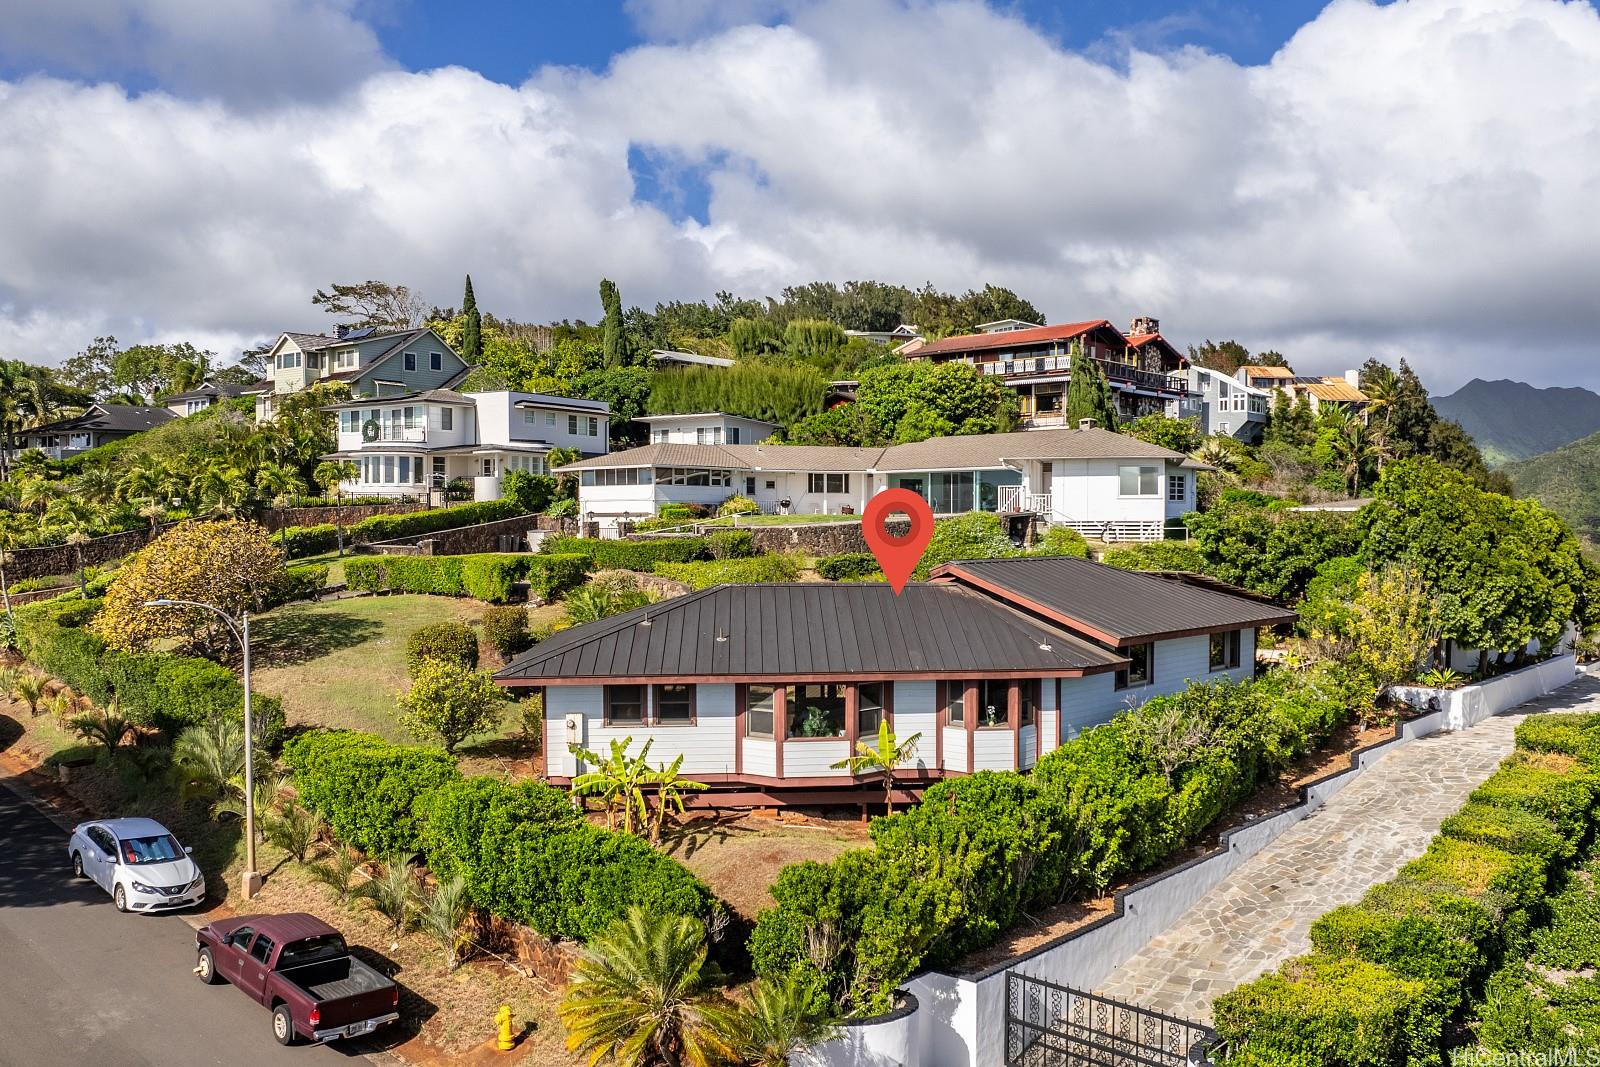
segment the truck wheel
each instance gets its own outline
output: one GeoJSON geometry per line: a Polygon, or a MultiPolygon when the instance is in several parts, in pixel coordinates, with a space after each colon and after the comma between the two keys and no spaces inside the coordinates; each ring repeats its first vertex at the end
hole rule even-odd
{"type": "Polygon", "coordinates": [[[127,912],[126,896],[124,887],[120,884],[115,887],[113,895],[114,904],[118,912],[127,912]]]}
{"type": "Polygon", "coordinates": [[[208,948],[201,948],[198,953],[197,963],[195,972],[202,982],[209,985],[219,984],[222,980],[220,975],[216,971],[212,951],[208,948]]]}
{"type": "Polygon", "coordinates": [[[291,1013],[286,1005],[280,1004],[274,1008],[272,1019],[273,1034],[280,1045],[292,1045],[297,1041],[291,1013]]]}

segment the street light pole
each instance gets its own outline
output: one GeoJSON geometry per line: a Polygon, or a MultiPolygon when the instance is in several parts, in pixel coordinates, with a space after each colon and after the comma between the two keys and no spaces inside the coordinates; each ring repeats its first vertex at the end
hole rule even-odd
{"type": "Polygon", "coordinates": [[[252,899],[260,890],[263,880],[257,868],[255,830],[254,791],[254,729],[252,704],[250,620],[248,611],[242,611],[240,619],[236,621],[215,605],[196,601],[162,598],[145,602],[146,607],[188,606],[209,611],[221,618],[241,645],[243,662],[244,774],[245,779],[244,796],[246,850],[246,868],[242,875],[242,894],[245,900],[252,899]]]}

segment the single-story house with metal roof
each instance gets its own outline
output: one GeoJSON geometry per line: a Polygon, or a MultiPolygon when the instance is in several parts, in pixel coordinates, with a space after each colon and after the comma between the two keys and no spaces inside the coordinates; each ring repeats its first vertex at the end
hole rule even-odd
{"type": "Polygon", "coordinates": [[[1047,522],[1069,525],[1087,535],[1110,540],[1153,540],[1161,538],[1167,521],[1195,509],[1195,476],[1204,466],[1178,452],[1097,427],[1090,423],[1075,430],[1038,430],[998,434],[950,436],[886,447],[852,447],[757,444],[694,444],[659,442],[567,465],[560,471],[580,475],[580,515],[614,535],[620,522],[654,516],[665,502],[716,506],[736,493],[752,498],[764,513],[859,515],[871,496],[887,488],[909,488],[926,498],[937,515],[977,511],[1035,514],[1047,522]]]}
{"type": "Polygon", "coordinates": [[[60,460],[159,426],[175,417],[168,408],[160,406],[94,402],[81,414],[28,429],[18,435],[15,451],[19,453],[36,448],[50,459],[60,460]]]}
{"type": "Polygon", "coordinates": [[[882,583],[722,585],[559,632],[513,660],[494,677],[502,687],[542,689],[547,776],[563,785],[586,769],[571,749],[606,750],[612,740],[652,741],[651,758],[668,764],[682,754],[684,775],[714,787],[707,802],[728,805],[846,803],[864,800],[881,782],[836,768],[887,719],[900,741],[920,734],[915,755],[898,770],[899,799],[911,800],[931,781],[988,769],[1025,769],[1071,737],[1152,696],[1179,691],[1193,681],[1248,678],[1253,674],[1257,628],[1292,622],[1294,613],[1253,596],[1184,575],[1125,571],[1076,558],[1028,557],[951,563],[935,570],[930,582],[908,584],[899,596],[882,583]]]}

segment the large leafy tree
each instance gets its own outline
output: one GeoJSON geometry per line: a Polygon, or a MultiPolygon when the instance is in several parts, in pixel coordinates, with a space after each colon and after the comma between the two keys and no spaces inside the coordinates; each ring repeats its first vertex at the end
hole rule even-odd
{"type": "Polygon", "coordinates": [[[333,283],[328,290],[317,289],[310,303],[344,320],[342,324],[355,328],[371,328],[383,330],[405,330],[414,328],[422,322],[427,309],[426,301],[405,286],[370,279],[359,283],[333,283]]]}
{"type": "Polygon", "coordinates": [[[1228,340],[1218,343],[1207,339],[1201,346],[1189,346],[1188,352],[1191,363],[1231,376],[1242,366],[1248,364],[1282,366],[1288,366],[1281,354],[1273,352],[1265,352],[1254,358],[1245,346],[1234,340],[1228,340]]]}
{"type": "Polygon", "coordinates": [[[708,958],[703,923],[689,916],[656,916],[636,906],[590,942],[578,964],[557,1013],[568,1032],[567,1048],[590,1055],[590,1064],[610,1063],[620,1067],[715,1067],[738,1060],[738,1012],[720,990],[720,974],[708,958]]]}
{"type": "MultiPolygon", "coordinates": [[[[896,361],[869,368],[861,373],[855,404],[860,414],[860,439],[844,443],[863,445],[917,441],[936,436],[1004,432],[1016,427],[1018,406],[1016,394],[1002,384],[964,364],[896,361]]],[[[809,444],[809,435],[824,427],[828,435],[838,433],[837,418],[833,425],[797,427],[792,439],[809,444]]]]}
{"type": "Polygon", "coordinates": [[[284,555],[261,526],[242,520],[182,523],[171,528],[126,560],[107,590],[104,606],[93,622],[96,630],[112,647],[133,651],[144,650],[157,641],[172,639],[199,653],[214,655],[226,647],[230,637],[211,612],[190,608],[145,606],[149,601],[165,598],[190,600],[214,605],[231,617],[259,608],[269,591],[280,581],[284,571],[284,555]]]}
{"type": "Polygon", "coordinates": [[[400,697],[401,723],[419,741],[439,743],[447,752],[452,752],[469,736],[489,731],[498,725],[504,708],[504,694],[486,672],[474,670],[461,664],[427,657],[416,670],[411,688],[400,697]]]}
{"type": "Polygon", "coordinates": [[[1204,555],[1208,574],[1286,603],[1297,601],[1323,561],[1355,553],[1359,539],[1347,514],[1321,512],[1295,512],[1245,499],[1224,500],[1208,510],[1184,516],[1192,544],[1204,555]]]}

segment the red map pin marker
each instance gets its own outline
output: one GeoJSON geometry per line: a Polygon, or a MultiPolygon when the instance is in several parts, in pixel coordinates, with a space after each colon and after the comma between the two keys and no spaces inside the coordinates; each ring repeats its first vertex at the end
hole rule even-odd
{"type": "Polygon", "coordinates": [[[931,538],[934,527],[933,515],[926,501],[917,493],[909,489],[897,488],[883,491],[873,496],[864,508],[862,519],[863,536],[896,595],[900,594],[931,538]],[[902,513],[909,517],[910,525],[906,534],[897,537],[889,534],[886,525],[890,515],[902,513]]]}

